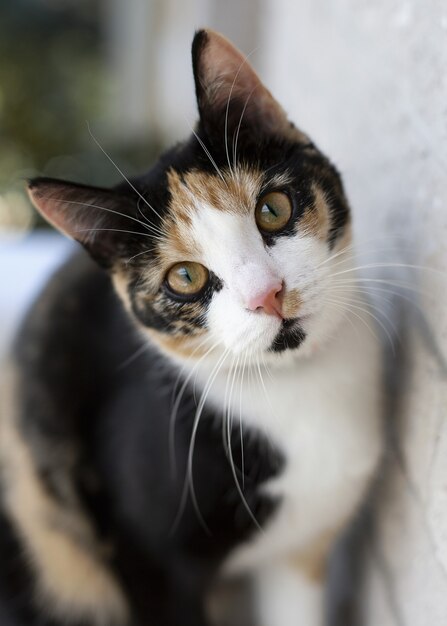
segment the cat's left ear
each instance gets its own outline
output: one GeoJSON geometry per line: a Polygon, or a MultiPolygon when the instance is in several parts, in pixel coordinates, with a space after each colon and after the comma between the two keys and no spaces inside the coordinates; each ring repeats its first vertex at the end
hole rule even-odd
{"type": "Polygon", "coordinates": [[[293,141],[309,143],[309,139],[288,120],[285,111],[263,84],[245,56],[224,36],[212,30],[200,30],[195,35],[192,47],[193,68],[200,119],[208,135],[212,135],[217,130],[221,132],[225,125],[229,136],[248,127],[258,134],[285,136],[293,141]]]}
{"type": "Polygon", "coordinates": [[[32,202],[46,220],[66,236],[81,243],[98,263],[105,267],[111,267],[120,254],[121,248],[125,249],[126,243],[125,233],[138,230],[138,220],[134,220],[129,228],[129,216],[130,200],[113,190],[91,187],[69,182],[46,178],[37,178],[28,182],[28,193],[32,202]]]}

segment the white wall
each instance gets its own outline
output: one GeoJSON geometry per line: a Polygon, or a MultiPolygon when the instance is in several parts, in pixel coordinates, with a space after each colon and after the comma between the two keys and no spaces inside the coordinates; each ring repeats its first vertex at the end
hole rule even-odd
{"type": "Polygon", "coordinates": [[[190,49],[195,30],[202,27],[209,27],[221,31],[246,53],[252,53],[249,59],[256,64],[257,59],[258,31],[260,20],[259,7],[261,0],[161,0],[102,0],[109,71],[108,125],[113,136],[127,140],[149,135],[166,143],[178,140],[189,135],[197,117],[190,49]]]}
{"type": "Polygon", "coordinates": [[[372,626],[445,626],[447,622],[447,386],[442,354],[447,354],[447,162],[447,3],[441,0],[266,0],[262,43],[263,76],[296,122],[311,134],[342,171],[354,211],[357,236],[376,261],[420,265],[431,269],[377,268],[374,274],[396,282],[368,284],[402,292],[393,311],[385,311],[402,336],[395,346],[396,357],[387,349],[388,381],[392,383],[388,424],[396,434],[397,446],[390,443],[380,479],[371,533],[367,540],[366,578],[364,592],[365,624],[372,626]],[[423,315],[406,298],[413,298],[417,288],[423,315]]]}

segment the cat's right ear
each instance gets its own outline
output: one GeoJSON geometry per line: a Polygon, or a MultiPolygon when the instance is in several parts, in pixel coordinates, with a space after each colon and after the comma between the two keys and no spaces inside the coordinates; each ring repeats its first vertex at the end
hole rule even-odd
{"type": "Polygon", "coordinates": [[[129,204],[128,198],[122,198],[114,191],[46,178],[36,178],[28,182],[28,194],[33,204],[47,221],[66,236],[81,243],[98,263],[105,267],[112,266],[114,259],[118,256],[123,237],[122,232],[135,229],[129,228],[128,217],[123,213],[124,207],[129,204]]]}
{"type": "Polygon", "coordinates": [[[236,133],[248,131],[256,136],[263,135],[277,135],[289,138],[294,141],[308,143],[309,139],[289,121],[284,110],[260,79],[248,60],[231,42],[218,32],[207,29],[198,31],[195,35],[192,47],[192,58],[197,100],[201,123],[209,136],[215,134],[222,138],[222,130],[231,138],[236,133]]]}

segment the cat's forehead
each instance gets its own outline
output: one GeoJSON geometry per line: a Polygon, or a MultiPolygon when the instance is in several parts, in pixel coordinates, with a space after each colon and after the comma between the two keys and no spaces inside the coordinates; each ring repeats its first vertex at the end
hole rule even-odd
{"type": "Polygon", "coordinates": [[[181,173],[172,168],[167,173],[169,196],[168,216],[165,226],[166,239],[160,250],[168,262],[176,260],[170,256],[184,259],[197,259],[206,247],[206,237],[237,235],[238,226],[245,221],[253,221],[254,209],[259,198],[265,188],[281,188],[290,182],[287,172],[268,177],[261,169],[240,166],[222,170],[215,174],[195,169],[181,173]]]}
{"type": "Polygon", "coordinates": [[[236,167],[233,169],[219,170],[219,173],[213,174],[195,169],[181,174],[171,168],[168,173],[168,183],[170,195],[170,211],[177,219],[186,213],[190,218],[204,205],[211,206],[219,210],[237,214],[246,214],[250,211],[262,187],[264,176],[260,170],[253,168],[236,167]]]}

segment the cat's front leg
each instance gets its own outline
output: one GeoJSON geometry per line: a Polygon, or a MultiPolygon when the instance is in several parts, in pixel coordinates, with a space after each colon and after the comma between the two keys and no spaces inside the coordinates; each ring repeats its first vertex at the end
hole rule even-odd
{"type": "Polygon", "coordinates": [[[325,607],[326,565],[330,546],[326,542],[317,549],[273,561],[257,570],[255,577],[255,609],[257,626],[325,626],[325,607]]]}
{"type": "Polygon", "coordinates": [[[310,573],[288,560],[284,560],[273,563],[257,572],[255,579],[255,622],[257,626],[324,626],[324,595],[324,578],[313,577],[310,573]]]}

